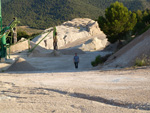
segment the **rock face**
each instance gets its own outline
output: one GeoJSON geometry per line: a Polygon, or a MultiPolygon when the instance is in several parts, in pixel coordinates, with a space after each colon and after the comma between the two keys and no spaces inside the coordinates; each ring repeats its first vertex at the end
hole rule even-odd
{"type": "Polygon", "coordinates": [[[78,18],[74,19],[72,21],[64,22],[62,25],[70,27],[74,27],[80,29],[80,31],[86,31],[92,36],[102,33],[100,30],[98,23],[96,21],[86,18],[78,18]]]}
{"type": "MultiPolygon", "coordinates": [[[[58,44],[58,48],[59,48],[66,45],[67,44],[71,43],[79,39],[83,38],[97,35],[101,35],[102,37],[106,37],[106,35],[101,31],[97,22],[93,20],[86,18],[77,18],[70,21],[65,22],[61,25],[56,27],[57,31],[58,44]]],[[[50,29],[46,29],[43,34],[38,36],[32,40],[33,42],[37,43],[43,38],[47,35],[48,35],[39,45],[47,49],[53,49],[53,32],[48,33],[47,31],[51,30],[53,28],[48,28],[50,29]]]]}
{"type": "Polygon", "coordinates": [[[92,51],[105,49],[103,48],[106,47],[107,43],[107,39],[106,38],[104,39],[98,39],[96,36],[95,38],[90,40],[87,42],[83,44],[82,45],[80,48],[81,50],[86,51],[92,51]]]}

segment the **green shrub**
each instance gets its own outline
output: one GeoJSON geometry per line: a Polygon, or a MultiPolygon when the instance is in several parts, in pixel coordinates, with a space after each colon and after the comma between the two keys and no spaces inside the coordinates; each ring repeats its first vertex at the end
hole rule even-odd
{"type": "Polygon", "coordinates": [[[92,61],[91,64],[93,67],[97,66],[96,62],[94,61],[92,61]]]}
{"type": "Polygon", "coordinates": [[[98,55],[95,60],[95,61],[97,64],[102,63],[102,57],[99,55],[98,55]]]}
{"type": "Polygon", "coordinates": [[[27,39],[28,37],[29,39],[29,34],[28,36],[27,32],[23,31],[18,31],[17,34],[17,40],[20,40],[22,37],[27,39]]]}
{"type": "Polygon", "coordinates": [[[5,72],[5,70],[1,70],[1,72],[5,72]]]}
{"type": "Polygon", "coordinates": [[[144,55],[140,58],[137,58],[135,62],[135,66],[149,66],[150,64],[150,58],[148,56],[144,55]]]}
{"type": "Polygon", "coordinates": [[[135,65],[138,66],[146,66],[146,63],[144,59],[136,59],[136,61],[135,65]]]}
{"type": "Polygon", "coordinates": [[[91,65],[94,67],[98,65],[98,64],[102,64],[107,60],[110,55],[111,54],[107,55],[103,57],[99,55],[95,58],[95,60],[91,62],[91,65]]]}

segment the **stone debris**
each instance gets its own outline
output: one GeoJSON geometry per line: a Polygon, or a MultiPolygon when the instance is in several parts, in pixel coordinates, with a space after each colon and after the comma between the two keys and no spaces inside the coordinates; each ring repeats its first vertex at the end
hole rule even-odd
{"type": "Polygon", "coordinates": [[[23,58],[19,58],[5,71],[37,71],[39,70],[34,67],[24,59],[23,58]]]}
{"type": "Polygon", "coordinates": [[[81,50],[86,51],[90,51],[101,50],[105,48],[108,43],[108,42],[106,38],[104,39],[98,39],[96,36],[95,38],[87,41],[86,43],[82,44],[82,46],[80,48],[81,50]]]}

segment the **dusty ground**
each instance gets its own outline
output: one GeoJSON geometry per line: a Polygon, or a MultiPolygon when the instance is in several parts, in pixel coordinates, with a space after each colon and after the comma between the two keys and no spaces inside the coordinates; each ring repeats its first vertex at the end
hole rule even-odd
{"type": "MultiPolygon", "coordinates": [[[[36,68],[41,69],[38,71],[31,71],[19,72],[19,71],[0,73],[0,113],[150,113],[150,68],[141,69],[135,70],[106,71],[94,70],[90,64],[92,60],[94,60],[96,56],[100,54],[103,55],[107,54],[107,52],[101,52],[98,51],[94,52],[87,52],[84,54],[79,54],[80,60],[79,69],[74,69],[73,59],[73,55],[62,55],[59,57],[27,57],[25,53],[20,53],[17,55],[11,55],[11,59],[19,56],[23,58],[29,63],[36,68]]],[[[0,67],[8,67],[9,63],[1,63],[0,67]]],[[[14,62],[13,60],[9,62],[14,62]]]]}
{"type": "MultiPolygon", "coordinates": [[[[144,67],[140,69],[117,70],[111,71],[105,71],[95,70],[99,68],[95,68],[93,69],[91,65],[91,61],[94,60],[97,55],[104,55],[108,52],[102,52],[98,51],[94,52],[86,52],[83,54],[79,54],[80,60],[79,69],[74,69],[73,58],[74,51],[70,49],[67,49],[66,53],[70,52],[69,54],[58,56],[60,57],[46,56],[50,54],[43,50],[40,50],[40,54],[46,54],[38,57],[27,57],[26,51],[15,55],[11,55],[11,60],[0,64],[0,70],[6,73],[0,73],[0,113],[150,113],[150,67],[144,67]],[[14,58],[21,57],[25,59],[25,63],[29,63],[40,71],[26,71],[24,72],[20,71],[9,72],[5,71],[12,62],[15,62],[14,58]]],[[[67,47],[77,46],[80,44],[76,41],[75,44],[69,45],[67,47]]]]}
{"type": "Polygon", "coordinates": [[[22,72],[10,73],[0,73],[0,113],[150,113],[150,68],[146,68],[144,69],[133,70],[107,71],[95,71],[73,72],[54,72],[56,73],[48,72],[40,72],[42,73],[37,72],[27,73],[22,72]]]}

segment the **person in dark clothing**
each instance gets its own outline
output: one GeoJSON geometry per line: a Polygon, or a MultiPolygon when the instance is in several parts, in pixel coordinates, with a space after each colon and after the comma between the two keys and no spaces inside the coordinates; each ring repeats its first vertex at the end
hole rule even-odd
{"type": "Polygon", "coordinates": [[[76,68],[77,70],[78,66],[79,60],[79,55],[78,57],[76,52],[74,58],[75,69],[76,68]]]}

